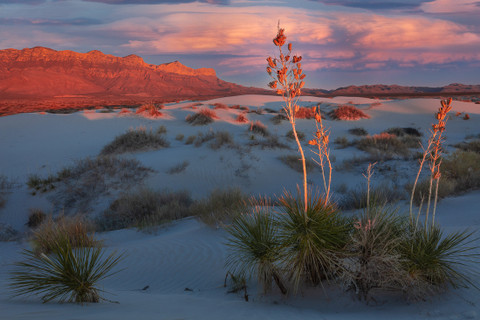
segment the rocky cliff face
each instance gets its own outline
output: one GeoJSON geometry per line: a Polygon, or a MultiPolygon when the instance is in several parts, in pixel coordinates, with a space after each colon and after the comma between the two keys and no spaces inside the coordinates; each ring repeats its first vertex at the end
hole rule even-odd
{"type": "Polygon", "coordinates": [[[37,47],[20,50],[12,49],[0,50],[0,97],[51,97],[69,95],[122,96],[157,97],[179,98],[239,94],[251,92],[251,89],[217,79],[215,70],[206,68],[194,69],[184,66],[178,61],[160,65],[146,64],[142,58],[135,55],[120,57],[105,54],[96,50],[85,53],[80,53],[72,51],[59,51],[42,47],[37,47]]]}

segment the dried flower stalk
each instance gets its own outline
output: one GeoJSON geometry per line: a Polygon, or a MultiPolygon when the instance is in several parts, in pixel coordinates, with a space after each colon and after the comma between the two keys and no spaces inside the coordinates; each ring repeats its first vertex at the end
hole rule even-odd
{"type": "Polygon", "coordinates": [[[276,93],[283,97],[285,104],[283,108],[291,124],[293,133],[301,158],[303,170],[303,181],[304,197],[305,213],[307,210],[307,198],[308,194],[306,161],[304,152],[296,131],[296,114],[299,109],[297,104],[304,82],[305,75],[302,70],[300,61],[303,60],[301,56],[291,56],[292,52],[292,44],[288,43],[286,52],[284,54],[283,47],[286,42],[287,37],[285,36],[284,29],[278,27],[277,35],[273,40],[274,45],[279,48],[279,57],[268,57],[267,60],[268,65],[266,70],[273,80],[268,84],[271,89],[276,89],[276,93]]]}

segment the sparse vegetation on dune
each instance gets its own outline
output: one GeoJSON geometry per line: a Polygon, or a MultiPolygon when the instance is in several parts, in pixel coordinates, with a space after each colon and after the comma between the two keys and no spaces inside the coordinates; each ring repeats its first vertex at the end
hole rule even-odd
{"type": "Polygon", "coordinates": [[[407,145],[404,140],[400,139],[396,135],[387,133],[380,133],[372,136],[368,136],[357,141],[356,146],[359,150],[365,151],[371,154],[376,154],[380,153],[386,156],[384,158],[390,158],[396,156],[401,156],[405,157],[409,155],[410,151],[409,150],[411,143],[407,145]]]}
{"type": "Polygon", "coordinates": [[[133,227],[144,228],[154,226],[170,221],[186,217],[192,215],[192,207],[193,201],[188,193],[184,191],[171,192],[167,191],[157,191],[146,188],[141,188],[133,192],[124,194],[110,204],[110,207],[97,218],[96,223],[98,230],[114,230],[133,227]]]}
{"type": "MultiPolygon", "coordinates": [[[[303,172],[303,169],[301,160],[298,156],[294,155],[284,155],[286,156],[281,156],[279,159],[285,164],[289,167],[298,172],[303,172]]],[[[310,159],[306,159],[305,163],[307,172],[311,172],[315,167],[315,163],[311,160],[310,159]]]]}
{"type": "Polygon", "coordinates": [[[258,121],[252,122],[250,124],[249,131],[250,131],[256,134],[259,134],[265,137],[269,135],[267,128],[268,127],[261,122],[257,120],[258,121]]]}
{"type": "Polygon", "coordinates": [[[164,104],[157,104],[153,102],[150,102],[143,104],[137,109],[136,114],[139,114],[154,118],[161,117],[162,115],[163,114],[159,111],[164,108],[164,104]]]}
{"type": "Polygon", "coordinates": [[[193,125],[206,125],[212,123],[217,117],[216,113],[212,110],[207,108],[202,108],[197,112],[193,114],[188,115],[185,120],[189,123],[193,125]]]}
{"type": "Polygon", "coordinates": [[[358,128],[353,128],[348,130],[349,133],[356,136],[366,136],[368,135],[368,131],[367,130],[363,128],[357,127],[358,128]]]}
{"type": "Polygon", "coordinates": [[[216,226],[223,225],[232,221],[236,217],[246,210],[248,197],[238,188],[228,188],[224,190],[220,189],[213,190],[207,198],[198,201],[193,207],[193,211],[195,215],[199,216],[202,221],[211,226],[216,226]]]}
{"type": "Polygon", "coordinates": [[[127,130],[129,131],[116,137],[112,142],[107,145],[101,150],[100,155],[106,155],[119,154],[131,152],[136,152],[150,150],[154,150],[168,147],[169,143],[161,136],[157,134],[154,134],[151,130],[147,131],[144,127],[139,127],[141,128],[127,130]]]}
{"type": "Polygon", "coordinates": [[[362,119],[369,119],[370,117],[361,110],[354,106],[348,105],[342,105],[344,106],[340,106],[331,112],[330,111],[330,115],[333,119],[338,120],[350,121],[354,121],[362,119]]]}
{"type": "Polygon", "coordinates": [[[0,209],[4,207],[7,201],[7,194],[11,192],[15,185],[15,183],[4,175],[0,174],[0,209]]]}

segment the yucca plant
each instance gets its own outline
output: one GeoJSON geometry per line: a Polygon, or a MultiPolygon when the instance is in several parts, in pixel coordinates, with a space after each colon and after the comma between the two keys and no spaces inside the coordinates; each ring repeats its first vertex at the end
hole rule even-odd
{"type": "Polygon", "coordinates": [[[401,250],[405,260],[404,266],[410,277],[411,286],[407,289],[407,293],[412,296],[417,298],[422,297],[426,294],[444,291],[450,286],[454,288],[471,286],[480,289],[476,280],[480,275],[478,268],[480,260],[479,246],[474,243],[479,241],[479,237],[474,237],[474,232],[468,231],[460,231],[444,235],[440,227],[436,225],[431,225],[428,227],[411,231],[402,244],[401,250]]]}
{"type": "Polygon", "coordinates": [[[372,205],[368,210],[364,210],[363,212],[355,223],[348,249],[349,254],[345,264],[345,271],[342,275],[341,280],[348,290],[354,290],[358,297],[367,301],[370,299],[370,294],[373,289],[386,290],[400,290],[405,287],[406,273],[403,267],[400,246],[403,239],[404,230],[407,225],[407,221],[401,216],[397,214],[397,210],[390,207],[372,205]]]}
{"type": "Polygon", "coordinates": [[[264,293],[268,292],[271,287],[273,280],[283,294],[287,294],[287,290],[283,282],[280,269],[278,265],[281,250],[278,238],[278,228],[269,205],[267,201],[259,202],[252,201],[253,206],[253,210],[251,214],[244,214],[236,217],[227,229],[230,235],[227,243],[230,253],[227,259],[226,267],[228,268],[230,273],[247,278],[253,275],[257,275],[258,283],[262,286],[264,293]]]}
{"type": "Polygon", "coordinates": [[[289,279],[292,281],[294,292],[298,291],[301,281],[304,280],[316,286],[324,279],[331,279],[341,268],[341,260],[343,251],[348,239],[349,221],[341,217],[340,213],[334,203],[325,201],[326,199],[310,192],[307,198],[308,204],[304,204],[298,191],[298,197],[286,191],[278,200],[280,206],[279,225],[279,235],[282,248],[282,258],[284,265],[288,267],[289,279]]]}
{"type": "Polygon", "coordinates": [[[39,295],[44,303],[54,300],[61,302],[85,303],[89,302],[96,303],[100,301],[100,292],[103,292],[98,287],[98,282],[118,272],[111,272],[123,256],[114,252],[104,258],[104,249],[99,247],[73,247],[70,242],[64,238],[56,240],[51,254],[47,255],[42,252],[39,256],[34,250],[24,250],[23,254],[25,261],[15,263],[15,268],[11,275],[11,281],[10,286],[15,296],[32,294],[39,295]]]}

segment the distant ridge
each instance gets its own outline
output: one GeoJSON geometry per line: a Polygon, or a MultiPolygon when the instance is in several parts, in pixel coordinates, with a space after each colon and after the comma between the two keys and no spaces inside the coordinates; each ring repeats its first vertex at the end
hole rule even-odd
{"type": "Polygon", "coordinates": [[[167,99],[182,99],[243,94],[248,93],[264,92],[265,90],[245,87],[224,81],[216,77],[215,69],[207,68],[193,69],[186,66],[177,61],[158,65],[148,64],[140,57],[132,54],[125,57],[118,57],[95,50],[85,53],[80,53],[68,50],[58,51],[43,47],[36,47],[19,50],[13,49],[0,50],[0,98],[48,98],[62,96],[87,96],[115,98],[124,97],[151,97],[167,99]]]}
{"type": "Polygon", "coordinates": [[[455,94],[453,95],[466,94],[480,94],[480,85],[469,85],[454,83],[441,87],[422,87],[410,86],[388,85],[379,84],[375,85],[351,86],[338,88],[334,90],[312,89],[304,89],[303,91],[308,94],[323,96],[419,96],[442,95],[455,94]]]}

